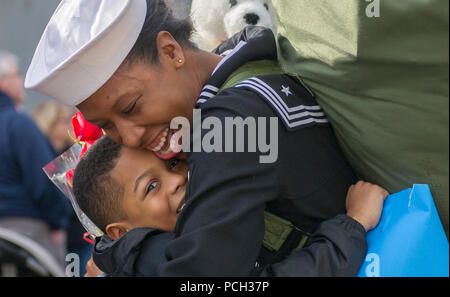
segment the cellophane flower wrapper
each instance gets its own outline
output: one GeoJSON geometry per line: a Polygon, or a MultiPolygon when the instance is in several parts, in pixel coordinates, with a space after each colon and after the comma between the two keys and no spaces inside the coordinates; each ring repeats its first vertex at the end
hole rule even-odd
{"type": "Polygon", "coordinates": [[[79,220],[86,231],[96,237],[104,234],[89,218],[80,208],[75,198],[72,187],[67,178],[67,173],[75,168],[78,164],[83,147],[80,143],[76,143],[67,150],[44,167],[42,168],[52,182],[57,186],[60,191],[62,191],[69,200],[79,220]]]}

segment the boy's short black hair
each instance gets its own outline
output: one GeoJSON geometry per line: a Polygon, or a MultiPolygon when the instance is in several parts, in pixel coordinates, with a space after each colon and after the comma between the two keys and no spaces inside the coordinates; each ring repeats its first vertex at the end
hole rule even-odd
{"type": "Polygon", "coordinates": [[[126,219],[121,203],[124,192],[124,187],[113,179],[110,175],[111,170],[116,166],[117,161],[120,156],[122,146],[112,141],[109,137],[105,135],[96,142],[83,156],[80,160],[76,168],[73,179],[73,188],[75,197],[79,206],[84,213],[91,219],[94,224],[104,232],[106,231],[106,225],[126,219]]]}
{"type": "Polygon", "coordinates": [[[132,63],[139,60],[151,63],[158,63],[158,52],[156,42],[156,38],[159,32],[164,31],[169,32],[180,45],[195,50],[197,49],[196,45],[190,40],[192,34],[194,30],[193,25],[189,17],[185,19],[181,19],[177,18],[173,15],[172,11],[167,5],[164,0],[147,0],[147,12],[144,24],[142,29],[135,44],[124,61],[132,63]]]}

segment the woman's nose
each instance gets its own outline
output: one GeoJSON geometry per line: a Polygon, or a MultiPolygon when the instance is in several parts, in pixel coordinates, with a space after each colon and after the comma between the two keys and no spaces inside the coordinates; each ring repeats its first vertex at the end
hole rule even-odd
{"type": "Polygon", "coordinates": [[[128,147],[135,148],[136,148],[140,147],[142,143],[142,139],[145,132],[145,128],[137,126],[125,125],[117,125],[117,133],[119,134],[121,141],[122,144],[128,147]]]}

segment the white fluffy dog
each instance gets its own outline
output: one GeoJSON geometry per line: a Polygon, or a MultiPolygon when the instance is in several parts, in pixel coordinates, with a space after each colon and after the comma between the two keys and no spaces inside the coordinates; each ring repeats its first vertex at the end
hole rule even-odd
{"type": "Polygon", "coordinates": [[[232,36],[236,33],[240,31],[246,26],[251,25],[264,26],[270,28],[276,35],[276,17],[274,9],[270,0],[193,0],[191,7],[191,17],[196,31],[193,37],[193,41],[202,49],[210,51],[216,47],[224,40],[232,36]]]}

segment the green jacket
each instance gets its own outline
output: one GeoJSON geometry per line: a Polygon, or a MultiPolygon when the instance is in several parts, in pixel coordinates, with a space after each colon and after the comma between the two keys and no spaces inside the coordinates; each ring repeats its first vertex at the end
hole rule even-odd
{"type": "Polygon", "coordinates": [[[449,191],[449,127],[448,50],[449,2],[445,0],[400,0],[396,1],[328,0],[273,0],[278,16],[280,33],[278,37],[280,61],[288,71],[299,74],[313,92],[331,123],[347,158],[362,179],[384,186],[391,192],[398,192],[416,183],[429,184],[448,237],[449,191]]]}

